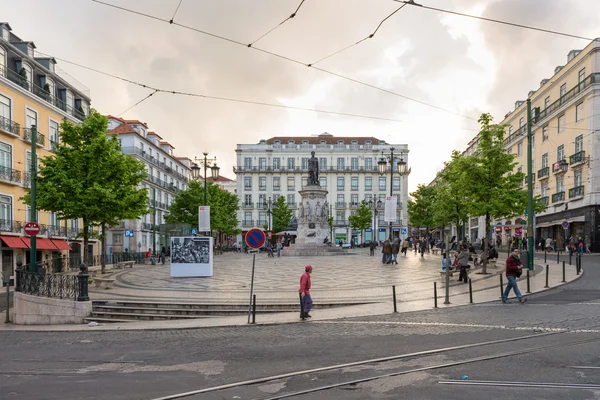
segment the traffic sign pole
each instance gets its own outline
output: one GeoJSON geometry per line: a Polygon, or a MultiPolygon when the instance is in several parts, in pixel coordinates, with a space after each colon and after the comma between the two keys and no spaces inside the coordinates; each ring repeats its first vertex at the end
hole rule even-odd
{"type": "Polygon", "coordinates": [[[527,179],[527,191],[528,195],[527,218],[527,224],[528,236],[527,234],[528,256],[527,265],[529,270],[533,270],[534,256],[534,231],[533,233],[534,225],[533,216],[534,212],[533,207],[534,202],[533,195],[533,165],[532,158],[533,146],[532,142],[533,138],[532,131],[532,111],[530,99],[527,99],[527,179]]]}
{"type": "MultiPolygon", "coordinates": [[[[36,188],[37,180],[37,126],[33,125],[30,129],[31,137],[31,153],[30,176],[30,183],[31,187],[30,198],[30,222],[37,222],[36,188]]],[[[34,273],[37,272],[37,246],[36,235],[30,237],[30,271],[34,273]]]]}

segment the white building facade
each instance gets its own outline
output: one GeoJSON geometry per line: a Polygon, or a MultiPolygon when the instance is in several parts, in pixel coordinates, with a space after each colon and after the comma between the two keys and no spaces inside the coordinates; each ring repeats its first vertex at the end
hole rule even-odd
{"type": "Polygon", "coordinates": [[[107,236],[107,249],[108,253],[141,252],[154,248],[160,250],[159,226],[165,223],[164,219],[175,196],[178,192],[187,188],[191,170],[189,159],[174,156],[174,147],[164,140],[157,133],[149,131],[145,123],[135,120],[126,120],[108,115],[108,134],[118,135],[123,154],[130,154],[144,163],[148,176],[142,185],[148,190],[150,212],[138,220],[126,220],[111,229],[107,236]]]}
{"type": "MultiPolygon", "coordinates": [[[[313,150],[319,161],[319,178],[321,187],[328,190],[327,200],[330,205],[330,215],[334,217],[333,240],[358,241],[383,240],[389,237],[389,223],[384,221],[385,198],[390,195],[390,163],[385,175],[378,175],[378,164],[383,152],[387,158],[393,146],[396,163],[401,158],[408,163],[408,146],[404,144],[391,144],[373,137],[337,137],[327,133],[316,136],[296,137],[274,137],[261,141],[257,144],[237,144],[237,165],[235,171],[237,178],[237,193],[241,202],[239,217],[242,234],[253,227],[268,225],[268,214],[264,207],[265,202],[276,201],[279,196],[284,196],[288,205],[296,217],[297,203],[300,199],[299,191],[306,185],[308,174],[308,161],[313,150]],[[374,200],[372,227],[364,232],[352,231],[347,218],[355,213],[362,200],[374,200]],[[376,208],[377,200],[381,200],[381,206],[376,208]]],[[[395,237],[407,237],[408,216],[406,209],[408,195],[407,190],[408,175],[401,176],[395,173],[393,183],[393,193],[398,198],[396,218],[392,228],[395,237]]]]}

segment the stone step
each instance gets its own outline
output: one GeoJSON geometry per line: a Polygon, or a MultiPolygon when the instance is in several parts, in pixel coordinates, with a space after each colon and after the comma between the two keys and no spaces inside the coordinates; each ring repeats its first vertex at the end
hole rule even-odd
{"type": "MultiPolygon", "coordinates": [[[[221,310],[230,311],[248,311],[248,303],[182,303],[154,301],[128,300],[113,299],[111,300],[93,300],[93,308],[102,307],[120,307],[144,309],[158,309],[189,310],[210,311],[217,312],[221,310]]],[[[257,310],[266,312],[271,310],[276,311],[285,311],[298,307],[298,303],[276,303],[266,304],[259,301],[257,305],[257,310]]],[[[358,302],[333,302],[316,304],[314,308],[328,308],[340,306],[357,305],[368,303],[364,301],[358,302]]]]}
{"type": "MultiPolygon", "coordinates": [[[[175,316],[195,316],[199,317],[210,316],[217,316],[240,315],[247,314],[248,310],[248,306],[234,308],[202,309],[195,309],[189,308],[185,309],[179,308],[147,307],[148,308],[138,307],[132,307],[113,305],[105,306],[93,306],[93,312],[100,312],[126,314],[151,314],[175,316]]],[[[257,307],[257,313],[274,313],[294,311],[299,308],[299,304],[294,307],[265,309],[257,307]]]]}
{"type": "Polygon", "coordinates": [[[103,318],[125,320],[131,321],[140,320],[162,320],[185,319],[191,319],[208,318],[212,318],[209,316],[179,315],[159,314],[137,313],[119,312],[115,312],[93,311],[91,317],[97,318],[95,317],[103,318]]]}
{"type": "Polygon", "coordinates": [[[85,324],[86,323],[92,322],[103,323],[116,323],[131,322],[135,320],[127,319],[108,318],[98,317],[89,317],[84,319],[85,324]]]}

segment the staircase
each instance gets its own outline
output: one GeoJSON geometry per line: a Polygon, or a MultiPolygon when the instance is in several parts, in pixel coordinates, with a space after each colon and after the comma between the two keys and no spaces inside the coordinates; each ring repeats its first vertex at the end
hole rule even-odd
{"type": "MultiPolygon", "coordinates": [[[[92,315],[84,320],[88,322],[92,321],[106,323],[157,320],[168,320],[202,318],[211,318],[236,315],[248,315],[248,304],[218,304],[196,303],[183,303],[125,300],[101,300],[93,302],[92,315]]],[[[256,310],[257,314],[289,312],[299,312],[299,304],[257,304],[256,310]]],[[[319,304],[314,308],[326,308],[349,305],[350,304],[319,304]]]]}

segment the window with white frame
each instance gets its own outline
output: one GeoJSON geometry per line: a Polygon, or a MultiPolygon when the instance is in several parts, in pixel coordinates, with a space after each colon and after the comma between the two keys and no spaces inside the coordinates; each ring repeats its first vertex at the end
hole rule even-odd
{"type": "Polygon", "coordinates": [[[55,95],[55,85],[53,81],[49,78],[46,78],[46,83],[48,86],[48,92],[50,96],[54,97],[55,95]]]}
{"type": "Polygon", "coordinates": [[[295,159],[293,158],[288,158],[287,161],[287,165],[288,169],[294,169],[295,167],[295,159]]]}
{"type": "Polygon", "coordinates": [[[319,158],[319,169],[322,170],[326,170],[327,168],[327,158],[319,158]]]}
{"type": "Polygon", "coordinates": [[[262,176],[263,177],[259,177],[259,190],[266,190],[266,185],[267,187],[266,181],[266,177],[262,176]]]}
{"type": "Polygon", "coordinates": [[[394,177],[393,180],[393,190],[400,190],[400,177],[394,177]]]}
{"type": "Polygon", "coordinates": [[[280,177],[273,177],[273,181],[272,182],[273,186],[273,190],[275,190],[279,191],[280,189],[280,177]]]}
{"type": "Polygon", "coordinates": [[[245,157],[244,160],[244,169],[251,169],[252,165],[252,158],[250,157],[245,157]]]}
{"type": "Polygon", "coordinates": [[[260,157],[259,160],[259,170],[263,171],[266,170],[267,164],[267,159],[264,157],[260,157]]]}
{"type": "Polygon", "coordinates": [[[544,197],[548,197],[548,183],[543,183],[541,186],[541,196],[544,197]]]}
{"type": "Polygon", "coordinates": [[[343,211],[336,211],[336,223],[341,224],[345,223],[344,222],[345,212],[343,211]]]}
{"type": "Polygon", "coordinates": [[[309,158],[307,158],[303,157],[301,160],[301,166],[302,170],[307,170],[308,168],[308,162],[309,158]]]}
{"type": "Polygon", "coordinates": [[[342,205],[344,202],[344,194],[337,194],[337,203],[338,205],[342,205]]]}
{"type": "Polygon", "coordinates": [[[74,99],[73,95],[71,91],[67,90],[66,93],[66,97],[67,109],[75,107],[74,106],[74,99]]]}
{"type": "Polygon", "coordinates": [[[562,115],[558,117],[558,132],[559,134],[564,131],[566,124],[566,120],[565,115],[562,115]]]}
{"type": "Polygon", "coordinates": [[[512,125],[508,127],[508,136],[512,135],[513,131],[513,129],[512,125]]]}
{"type": "Polygon", "coordinates": [[[6,50],[2,47],[0,45],[0,72],[3,74],[5,74],[4,70],[6,65],[6,50]]]}
{"type": "Polygon", "coordinates": [[[4,143],[0,143],[0,165],[4,170],[4,168],[8,169],[12,168],[12,146],[8,144],[4,143]]]}
{"type": "Polygon", "coordinates": [[[524,117],[521,117],[519,120],[519,130],[524,124],[524,117]]]}
{"type": "Polygon", "coordinates": [[[564,146],[565,145],[561,145],[557,147],[557,161],[561,161],[565,159],[564,146]]]}
{"type": "Polygon", "coordinates": [[[521,142],[520,141],[517,145],[517,156],[520,157],[522,156],[523,148],[523,143],[521,142]]]}
{"type": "Polygon", "coordinates": [[[59,220],[57,216],[57,213],[53,212],[49,213],[50,224],[54,229],[58,230],[59,226],[59,220]]]}
{"type": "Polygon", "coordinates": [[[576,122],[583,120],[584,116],[584,102],[580,103],[576,106],[576,122]]]}
{"type": "Polygon", "coordinates": [[[246,194],[244,197],[244,204],[247,206],[251,206],[252,204],[252,195],[250,194],[246,194]]]}
{"type": "Polygon", "coordinates": [[[557,193],[564,192],[564,188],[563,177],[562,175],[556,178],[556,191],[557,193]]]}
{"type": "Polygon", "coordinates": [[[281,167],[281,159],[278,157],[274,158],[272,160],[273,169],[280,169],[281,167]]]}
{"type": "Polygon", "coordinates": [[[327,179],[324,177],[319,177],[319,181],[321,188],[326,189],[327,187],[327,179]]]}
{"type": "Polygon", "coordinates": [[[547,96],[544,101],[544,109],[548,108],[550,104],[550,96],[547,96]]]}
{"type": "Polygon", "coordinates": [[[351,169],[354,170],[358,170],[359,168],[359,160],[360,159],[352,157],[354,158],[351,158],[351,169]]]}
{"type": "Polygon", "coordinates": [[[542,142],[544,142],[548,140],[549,136],[549,129],[548,125],[547,125],[542,128],[542,142]]]}
{"type": "Polygon", "coordinates": [[[258,207],[262,208],[263,207],[267,200],[267,198],[266,194],[260,194],[259,196],[258,203],[258,207]]]}
{"type": "Polygon", "coordinates": [[[380,176],[379,179],[379,190],[385,190],[386,188],[386,177],[382,176],[380,176]]]}
{"type": "Polygon", "coordinates": [[[365,190],[372,190],[372,177],[370,176],[365,176],[365,190]]]}
{"type": "Polygon", "coordinates": [[[37,116],[37,112],[27,107],[26,112],[26,127],[29,128],[33,127],[33,126],[37,127],[38,125],[37,116]]]}
{"type": "Polygon", "coordinates": [[[245,212],[244,215],[244,223],[247,225],[252,224],[252,212],[245,212]]]}
{"type": "Polygon", "coordinates": [[[548,153],[544,153],[542,156],[542,160],[541,167],[542,169],[548,167],[548,153]]]}
{"type": "Polygon", "coordinates": [[[567,87],[566,83],[565,83],[560,86],[560,96],[561,98],[565,95],[567,91],[567,87]]]}
{"type": "Polygon", "coordinates": [[[586,70],[584,66],[578,73],[578,83],[582,83],[585,80],[586,70]]]}
{"type": "Polygon", "coordinates": [[[0,220],[4,223],[10,223],[12,220],[12,197],[4,195],[0,195],[0,220]]]}
{"type": "Polygon", "coordinates": [[[345,188],[345,181],[344,177],[337,177],[337,190],[344,190],[345,188]]]}
{"type": "Polygon", "coordinates": [[[295,190],[295,177],[288,177],[287,182],[287,189],[290,190],[295,190]]]}
{"type": "Polygon", "coordinates": [[[351,177],[351,190],[358,190],[359,188],[358,177],[351,177]]]}
{"type": "Polygon", "coordinates": [[[295,194],[288,194],[287,197],[287,204],[295,204],[295,194]]]}
{"type": "Polygon", "coordinates": [[[351,194],[351,204],[357,206],[358,204],[358,194],[351,194]]]}
{"type": "Polygon", "coordinates": [[[0,121],[2,128],[6,130],[10,130],[11,126],[10,122],[6,120],[11,120],[11,100],[7,97],[0,95],[0,121]]]}
{"type": "Polygon", "coordinates": [[[273,194],[273,204],[277,204],[276,203],[278,199],[281,195],[279,194],[273,194]]]}
{"type": "Polygon", "coordinates": [[[582,169],[580,168],[574,170],[574,187],[579,187],[583,185],[582,176],[582,169]]]}
{"type": "Polygon", "coordinates": [[[583,134],[579,134],[575,139],[575,153],[579,153],[579,152],[583,151],[583,134]]]}
{"type": "Polygon", "coordinates": [[[24,69],[26,77],[26,81],[29,83],[33,82],[32,81],[32,69],[28,64],[24,63],[22,65],[23,70],[24,69]]]}
{"type": "Polygon", "coordinates": [[[366,157],[365,160],[365,170],[369,171],[370,170],[373,168],[373,159],[370,157],[366,157]]]}
{"type": "MultiPolygon", "coordinates": [[[[31,222],[31,208],[28,204],[26,207],[26,216],[25,221],[27,222],[31,222]]],[[[38,221],[39,223],[40,217],[39,219],[40,214],[39,209],[36,213],[36,221],[38,221]]]]}
{"type": "Polygon", "coordinates": [[[344,158],[337,158],[337,168],[340,169],[344,169],[345,161],[344,163],[344,158]]]}
{"type": "Polygon", "coordinates": [[[59,143],[59,130],[60,126],[58,122],[50,119],[49,124],[49,140],[51,141],[51,145],[53,144],[58,145],[59,143]]]}
{"type": "Polygon", "coordinates": [[[247,190],[252,190],[252,177],[244,177],[244,189],[247,190]]]}
{"type": "Polygon", "coordinates": [[[113,242],[115,245],[119,245],[123,244],[123,234],[121,233],[114,233],[113,236],[113,242]]]}

